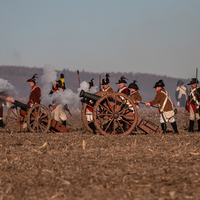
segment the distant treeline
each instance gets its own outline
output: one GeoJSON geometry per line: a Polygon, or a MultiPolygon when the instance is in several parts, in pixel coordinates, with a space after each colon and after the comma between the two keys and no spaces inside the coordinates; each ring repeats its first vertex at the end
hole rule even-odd
{"type": "MultiPolygon", "coordinates": [[[[177,85],[178,78],[173,78],[165,76],[161,76],[153,74],[141,73],[136,73],[132,72],[128,73],[114,72],[110,72],[110,85],[116,92],[118,88],[117,82],[122,75],[128,79],[127,85],[133,81],[133,80],[137,80],[137,83],[139,87],[139,91],[143,99],[142,101],[145,102],[152,101],[155,96],[155,91],[153,88],[155,82],[161,79],[163,80],[166,86],[165,87],[168,91],[171,96],[172,100],[176,104],[175,97],[175,92],[177,85]]],[[[0,66],[0,78],[7,80],[14,85],[19,94],[19,98],[25,98],[27,101],[30,91],[30,87],[26,81],[30,78],[36,73],[37,73],[39,77],[44,73],[42,68],[18,66],[0,66]]],[[[77,71],[71,71],[67,69],[63,69],[62,71],[57,71],[59,79],[60,73],[63,73],[65,77],[65,81],[66,87],[77,93],[77,89],[79,86],[78,80],[77,71]]],[[[97,73],[87,72],[83,70],[78,72],[80,72],[80,78],[81,82],[84,81],[89,81],[94,77],[94,84],[97,85],[99,84],[99,74],[97,73]]],[[[189,83],[189,79],[181,79],[184,83],[189,83]]],[[[101,74],[101,79],[105,77],[105,73],[101,74]]],[[[40,80],[38,80],[38,85],[41,86],[40,80]]]]}

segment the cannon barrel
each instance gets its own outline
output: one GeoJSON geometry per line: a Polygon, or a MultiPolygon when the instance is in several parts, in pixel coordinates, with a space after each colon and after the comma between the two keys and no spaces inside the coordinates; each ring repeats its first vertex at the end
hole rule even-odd
{"type": "Polygon", "coordinates": [[[20,107],[22,110],[27,111],[28,108],[30,108],[30,106],[21,102],[20,102],[16,100],[13,102],[11,102],[15,105],[13,106],[20,107]]]}
{"type": "Polygon", "coordinates": [[[86,92],[83,90],[81,90],[79,96],[80,97],[84,97],[94,101],[95,103],[101,96],[93,94],[86,92]]]}

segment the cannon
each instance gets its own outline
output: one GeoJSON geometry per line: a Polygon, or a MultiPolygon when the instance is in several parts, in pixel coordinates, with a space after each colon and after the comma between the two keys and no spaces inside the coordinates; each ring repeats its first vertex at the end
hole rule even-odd
{"type": "Polygon", "coordinates": [[[94,94],[88,93],[81,89],[79,96],[87,99],[83,105],[82,108],[81,116],[83,123],[88,130],[93,133],[99,134],[110,135],[128,135],[137,127],[142,130],[146,133],[155,134],[162,134],[163,130],[160,130],[158,126],[151,122],[143,119],[138,116],[137,109],[134,103],[130,97],[122,93],[115,93],[117,92],[109,93],[98,93],[94,94]],[[90,115],[90,120],[88,120],[88,115],[90,115]],[[91,110],[88,114],[87,109],[91,110]]]}
{"type": "Polygon", "coordinates": [[[12,100],[11,102],[13,105],[8,111],[6,115],[6,123],[7,129],[11,132],[20,132],[27,127],[30,132],[37,133],[45,133],[49,131],[56,132],[69,132],[72,130],[71,129],[63,125],[59,122],[52,118],[50,112],[45,105],[39,104],[34,104],[31,108],[30,106],[16,100],[14,101],[12,100]]]}

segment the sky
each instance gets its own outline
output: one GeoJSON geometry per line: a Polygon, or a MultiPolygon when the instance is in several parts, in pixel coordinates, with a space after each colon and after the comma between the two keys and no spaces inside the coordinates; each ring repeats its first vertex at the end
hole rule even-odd
{"type": "Polygon", "coordinates": [[[34,67],[43,67],[46,63],[54,66],[56,70],[68,69],[73,71],[82,70],[101,73],[110,72],[120,72],[147,73],[161,75],[178,78],[187,78],[196,77],[196,68],[200,67],[200,0],[82,0],[0,0],[0,66],[7,65],[34,67]]]}

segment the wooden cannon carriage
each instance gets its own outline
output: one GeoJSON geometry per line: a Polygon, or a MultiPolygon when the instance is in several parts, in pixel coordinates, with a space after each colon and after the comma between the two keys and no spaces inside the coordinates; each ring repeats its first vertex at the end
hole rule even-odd
{"type": "Polygon", "coordinates": [[[59,122],[52,118],[50,112],[46,106],[41,104],[34,104],[31,108],[27,105],[15,100],[16,101],[12,101],[13,106],[9,109],[6,115],[6,126],[10,132],[22,132],[25,126],[27,126],[27,127],[30,132],[37,133],[46,133],[47,131],[58,132],[69,132],[72,130],[71,129],[63,125],[59,122]]]}
{"type": "Polygon", "coordinates": [[[87,130],[93,133],[99,134],[110,135],[125,135],[129,134],[137,127],[147,133],[154,134],[162,134],[163,132],[158,126],[151,122],[143,119],[138,116],[137,110],[135,105],[130,97],[122,93],[115,93],[117,92],[111,93],[99,92],[95,94],[88,93],[82,90],[79,96],[85,98],[86,100],[82,107],[81,116],[83,123],[87,130]],[[88,116],[90,116],[91,120],[88,120],[88,116]],[[89,109],[92,112],[88,112],[89,109]]]}

